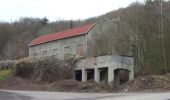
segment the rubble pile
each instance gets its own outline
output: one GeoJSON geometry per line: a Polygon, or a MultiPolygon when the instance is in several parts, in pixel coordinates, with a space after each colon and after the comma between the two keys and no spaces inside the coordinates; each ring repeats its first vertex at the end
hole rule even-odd
{"type": "Polygon", "coordinates": [[[136,91],[157,91],[166,90],[170,90],[170,74],[167,74],[163,75],[155,75],[145,76],[141,76],[127,83],[122,86],[122,91],[133,91],[131,92],[136,91]]]}

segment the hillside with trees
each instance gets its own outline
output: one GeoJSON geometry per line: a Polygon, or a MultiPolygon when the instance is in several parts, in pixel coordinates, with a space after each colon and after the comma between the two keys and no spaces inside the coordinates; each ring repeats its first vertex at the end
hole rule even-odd
{"type": "Polygon", "coordinates": [[[130,48],[133,53],[129,56],[134,56],[135,58],[136,71],[136,75],[157,74],[162,74],[170,72],[170,27],[169,29],[170,23],[170,1],[158,0],[146,0],[145,3],[136,2],[130,5],[126,8],[122,8],[115,11],[110,12],[106,14],[95,18],[91,18],[86,20],[68,20],[70,21],[61,20],[53,22],[49,22],[45,16],[43,19],[35,18],[22,18],[18,21],[12,22],[11,23],[7,22],[0,22],[0,60],[7,59],[17,59],[29,56],[28,55],[28,44],[34,39],[39,36],[44,34],[48,34],[60,31],[82,25],[88,23],[100,22],[117,19],[117,30],[112,30],[112,26],[110,32],[101,32],[101,34],[97,40],[94,39],[93,50],[94,48],[92,55],[95,56],[102,55],[111,54],[112,47],[117,47],[117,51],[122,55],[126,55],[126,50],[127,52],[130,48]]]}

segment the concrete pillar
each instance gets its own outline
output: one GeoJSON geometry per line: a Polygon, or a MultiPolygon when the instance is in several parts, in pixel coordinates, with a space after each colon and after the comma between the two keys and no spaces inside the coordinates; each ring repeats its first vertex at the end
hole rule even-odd
{"type": "Polygon", "coordinates": [[[114,81],[114,74],[113,67],[108,67],[108,83],[110,83],[114,81]]]}
{"type": "Polygon", "coordinates": [[[100,72],[98,68],[95,68],[95,72],[94,79],[97,83],[98,82],[100,81],[100,72]]]}
{"type": "Polygon", "coordinates": [[[134,71],[130,71],[129,76],[129,80],[133,80],[134,78],[134,71]]]}
{"type": "Polygon", "coordinates": [[[83,68],[82,71],[82,82],[88,81],[87,80],[87,73],[86,69],[83,68]]]}

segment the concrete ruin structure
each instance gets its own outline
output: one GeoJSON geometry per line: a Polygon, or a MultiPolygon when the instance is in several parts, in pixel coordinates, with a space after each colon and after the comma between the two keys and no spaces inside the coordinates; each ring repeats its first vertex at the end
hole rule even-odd
{"type": "Polygon", "coordinates": [[[94,24],[88,24],[78,27],[59,32],[53,34],[49,34],[41,36],[32,41],[29,45],[29,56],[32,57],[37,57],[39,58],[49,56],[54,56],[61,60],[66,59],[75,58],[79,58],[75,65],[75,79],[81,81],[86,81],[92,79],[96,81],[96,82],[105,81],[110,83],[113,82],[117,82],[114,84],[121,84],[121,82],[130,80],[134,78],[134,61],[132,56],[126,56],[124,55],[122,56],[118,54],[114,53],[114,49],[111,55],[99,56],[95,57],[93,56],[89,57],[88,53],[92,51],[90,48],[93,47],[91,40],[93,40],[93,36],[96,36],[98,32],[100,33],[105,32],[105,33],[110,31],[109,28],[114,28],[113,22],[111,20],[111,22],[103,24],[98,23],[94,24]],[[124,74],[127,78],[125,79],[121,78],[121,73],[125,73],[124,74]]]}
{"type": "Polygon", "coordinates": [[[120,82],[128,81],[134,79],[134,59],[131,57],[127,57],[111,55],[108,55],[106,56],[92,57],[78,60],[76,64],[75,73],[75,79],[77,80],[84,81],[91,80],[91,79],[96,81],[97,82],[105,81],[109,83],[113,82],[118,85],[121,84],[120,82]],[[128,74],[122,73],[128,78],[124,79],[122,79],[126,77],[121,78],[121,71],[123,71],[127,73],[128,74]]]}

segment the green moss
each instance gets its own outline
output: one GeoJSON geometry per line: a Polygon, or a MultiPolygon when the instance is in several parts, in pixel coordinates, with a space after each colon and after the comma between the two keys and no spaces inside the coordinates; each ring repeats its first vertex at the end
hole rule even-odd
{"type": "Polygon", "coordinates": [[[7,69],[5,70],[1,70],[0,73],[0,81],[3,80],[5,80],[11,77],[12,75],[12,70],[11,69],[7,69]]]}

